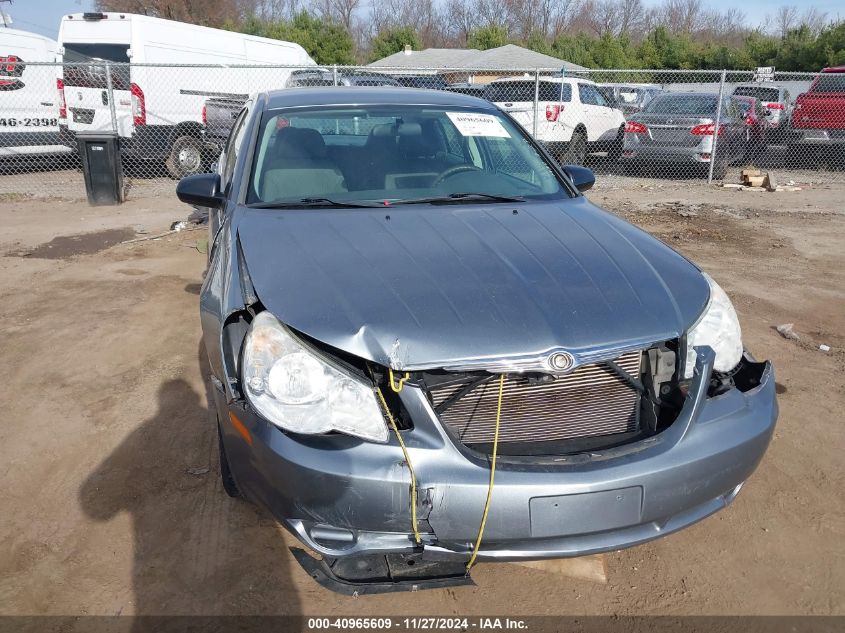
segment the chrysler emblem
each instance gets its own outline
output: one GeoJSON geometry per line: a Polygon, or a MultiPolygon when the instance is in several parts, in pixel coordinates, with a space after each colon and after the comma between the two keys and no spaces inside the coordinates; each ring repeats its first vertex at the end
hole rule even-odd
{"type": "Polygon", "coordinates": [[[552,370],[559,372],[566,372],[574,366],[575,360],[573,356],[567,352],[555,352],[548,357],[548,363],[552,370]]]}

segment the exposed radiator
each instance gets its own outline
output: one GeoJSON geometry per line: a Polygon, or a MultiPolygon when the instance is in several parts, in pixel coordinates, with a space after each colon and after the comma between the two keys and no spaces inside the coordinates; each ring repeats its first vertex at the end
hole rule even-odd
{"type": "MultiPolygon", "coordinates": [[[[499,443],[518,442],[535,442],[574,439],[636,431],[638,427],[639,394],[615,374],[598,363],[581,367],[550,382],[531,383],[524,377],[516,375],[508,376],[504,384],[499,436],[499,443]]],[[[438,417],[466,444],[493,442],[498,396],[499,380],[495,377],[471,391],[447,407],[438,417]]],[[[622,355],[614,361],[635,379],[640,379],[642,353],[638,351],[622,355]]],[[[430,391],[435,408],[459,390],[459,386],[434,386],[430,391]]]]}

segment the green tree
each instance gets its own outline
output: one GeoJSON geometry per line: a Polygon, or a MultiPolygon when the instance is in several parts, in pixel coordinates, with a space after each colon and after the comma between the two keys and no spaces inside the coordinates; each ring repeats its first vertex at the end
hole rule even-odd
{"type": "Polygon", "coordinates": [[[380,33],[373,39],[370,56],[372,62],[401,51],[408,45],[418,51],[421,47],[421,43],[418,35],[414,29],[409,26],[385,30],[380,33]]]}
{"type": "Polygon", "coordinates": [[[584,33],[580,33],[574,36],[570,35],[562,35],[557,37],[552,44],[552,54],[556,57],[563,60],[586,67],[595,68],[597,65],[592,55],[593,51],[593,39],[584,33]]]}
{"type": "Polygon", "coordinates": [[[502,46],[508,43],[508,33],[506,28],[495,24],[491,24],[475,30],[470,33],[467,39],[468,47],[481,50],[485,50],[502,46]]]}
{"type": "Polygon", "coordinates": [[[630,47],[630,38],[625,34],[618,37],[608,33],[599,38],[591,40],[591,56],[594,62],[594,66],[598,68],[611,69],[620,69],[632,67],[634,61],[630,47]]]}
{"type": "Polygon", "coordinates": [[[528,35],[528,36],[522,44],[524,47],[537,52],[550,55],[553,53],[551,45],[547,37],[542,33],[535,31],[528,35]]]}
{"type": "Polygon", "coordinates": [[[284,21],[275,22],[266,26],[264,35],[270,38],[295,42],[301,45],[318,64],[351,64],[355,61],[353,53],[354,44],[351,34],[342,26],[329,21],[325,21],[303,10],[294,16],[290,22],[284,21]]]}

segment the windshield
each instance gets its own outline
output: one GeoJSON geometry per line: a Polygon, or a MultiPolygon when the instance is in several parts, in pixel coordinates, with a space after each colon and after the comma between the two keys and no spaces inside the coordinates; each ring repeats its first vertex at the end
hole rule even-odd
{"type": "Polygon", "coordinates": [[[765,102],[779,102],[779,92],[778,88],[750,86],[739,86],[734,91],[734,96],[743,96],[754,97],[765,102]]]}
{"type": "Polygon", "coordinates": [[[531,81],[517,81],[495,82],[488,85],[483,94],[483,98],[495,103],[508,102],[534,102],[536,89],[539,101],[549,101],[570,102],[572,97],[572,88],[570,84],[559,82],[541,81],[537,87],[532,79],[531,81]]]}
{"type": "Polygon", "coordinates": [[[812,89],[813,92],[824,93],[845,93],[845,73],[827,73],[820,75],[815,85],[812,89]]]}
{"type": "Polygon", "coordinates": [[[676,95],[664,95],[658,96],[649,102],[643,110],[644,113],[665,114],[715,114],[717,110],[718,97],[710,95],[697,95],[680,94],[676,95]]]}
{"type": "Polygon", "coordinates": [[[336,202],[396,202],[466,193],[515,198],[557,198],[567,194],[555,173],[515,125],[497,112],[426,106],[349,106],[341,107],[268,111],[263,115],[247,203],[297,202],[307,198],[324,198],[336,202]]]}

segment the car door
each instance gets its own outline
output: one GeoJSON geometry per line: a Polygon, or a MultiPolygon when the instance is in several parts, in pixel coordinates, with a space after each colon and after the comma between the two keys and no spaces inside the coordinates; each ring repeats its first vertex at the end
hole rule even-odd
{"type": "Polygon", "coordinates": [[[585,114],[585,124],[587,128],[589,142],[608,141],[616,137],[622,118],[610,105],[594,84],[578,83],[579,91],[585,114]]]}

